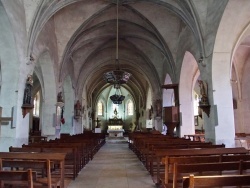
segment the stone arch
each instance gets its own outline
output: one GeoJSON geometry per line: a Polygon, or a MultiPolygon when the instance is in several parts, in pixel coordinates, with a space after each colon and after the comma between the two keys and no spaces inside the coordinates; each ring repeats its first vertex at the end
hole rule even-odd
{"type": "Polygon", "coordinates": [[[70,76],[68,75],[65,79],[63,83],[64,102],[65,103],[64,108],[64,114],[65,124],[62,124],[61,127],[61,133],[67,133],[72,134],[81,133],[81,123],[79,118],[77,121],[74,118],[73,120],[74,114],[74,103],[75,99],[74,95],[74,91],[72,87],[72,82],[70,76]],[[73,127],[72,125],[73,122],[73,127]]]}
{"type": "Polygon", "coordinates": [[[37,62],[39,67],[40,72],[39,75],[40,83],[42,83],[42,91],[43,95],[42,102],[42,117],[41,115],[42,134],[48,136],[52,136],[52,138],[55,134],[54,116],[56,109],[55,105],[57,101],[56,84],[55,74],[54,73],[53,62],[48,51],[47,53],[47,51],[40,55],[37,62]]]}
{"type": "Polygon", "coordinates": [[[248,30],[249,26],[249,22],[250,12],[249,13],[250,2],[244,0],[244,6],[241,6],[242,4],[233,0],[229,0],[226,7],[219,26],[217,34],[212,59],[211,57],[212,65],[212,69],[213,97],[214,103],[217,107],[217,113],[213,119],[212,124],[216,127],[211,127],[211,135],[205,135],[211,137],[208,139],[215,140],[216,144],[224,143],[228,147],[236,145],[234,139],[235,137],[235,131],[234,118],[232,88],[230,80],[231,79],[232,67],[233,59],[238,46],[245,34],[248,30]]]}
{"type": "Polygon", "coordinates": [[[240,38],[233,55],[231,74],[231,80],[233,103],[234,114],[235,130],[236,133],[245,133],[249,134],[250,132],[250,127],[248,123],[249,121],[249,110],[250,98],[249,91],[250,85],[249,87],[250,79],[249,75],[250,63],[249,48],[250,44],[249,40],[250,36],[250,30],[248,26],[244,31],[242,36],[240,38]]]}
{"type": "Polygon", "coordinates": [[[193,90],[197,79],[197,75],[199,75],[198,66],[196,61],[194,57],[191,53],[187,51],[184,56],[181,70],[180,79],[179,91],[180,109],[181,117],[180,136],[184,136],[186,134],[194,134],[195,132],[194,122],[193,99],[193,90]]]}

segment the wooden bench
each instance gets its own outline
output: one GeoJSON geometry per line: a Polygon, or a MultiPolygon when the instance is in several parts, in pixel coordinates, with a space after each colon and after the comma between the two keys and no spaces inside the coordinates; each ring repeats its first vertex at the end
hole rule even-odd
{"type": "Polygon", "coordinates": [[[220,155],[202,156],[197,156],[171,157],[168,156],[162,159],[162,162],[165,166],[164,176],[161,176],[160,174],[160,179],[163,184],[168,184],[170,179],[171,174],[173,177],[174,168],[174,164],[184,164],[205,163],[224,162],[243,161],[250,161],[250,155],[241,154],[243,155],[241,155],[220,155]]]}
{"type": "Polygon", "coordinates": [[[181,180],[183,176],[188,174],[197,173],[205,175],[204,173],[209,173],[209,175],[222,175],[222,173],[241,175],[244,171],[249,169],[250,167],[250,162],[248,161],[239,161],[235,162],[222,162],[208,163],[204,163],[184,164],[174,164],[173,180],[173,184],[165,184],[164,186],[167,188],[171,187],[174,188],[180,187],[178,185],[178,180],[181,180]]]}
{"type": "Polygon", "coordinates": [[[60,165],[60,170],[59,168],[60,174],[59,178],[60,180],[60,188],[64,188],[64,169],[65,159],[66,153],[36,153],[18,152],[14,152],[16,153],[10,152],[0,152],[0,159],[4,159],[19,160],[38,160],[42,161],[46,160],[58,162],[60,165]]]}
{"type": "Polygon", "coordinates": [[[34,179],[36,179],[36,172],[35,172],[30,169],[29,169],[25,171],[0,171],[0,188],[4,188],[6,183],[17,183],[23,182],[28,188],[32,188],[34,187],[33,182],[34,179]],[[11,179],[11,182],[10,181],[11,179]]]}
{"type": "Polygon", "coordinates": [[[183,182],[182,187],[185,188],[203,187],[207,187],[209,188],[213,187],[226,186],[250,186],[250,175],[231,175],[213,176],[195,176],[192,174],[188,177],[183,177],[183,182]]]}
{"type": "Polygon", "coordinates": [[[34,181],[34,185],[44,185],[49,188],[58,188],[56,187],[60,185],[60,179],[58,178],[52,178],[51,173],[51,172],[53,168],[53,163],[49,160],[21,160],[13,159],[15,160],[5,159],[0,159],[0,166],[1,170],[5,168],[6,170],[6,168],[10,170],[19,170],[32,169],[32,171],[36,171],[37,173],[36,179],[34,181]],[[40,177],[39,178],[38,173],[40,173],[40,177]],[[46,177],[45,175],[46,172],[46,177]]]}
{"type": "Polygon", "coordinates": [[[154,155],[151,156],[150,165],[150,171],[152,174],[150,175],[154,176],[153,164],[156,162],[156,173],[157,171],[156,178],[157,178],[156,183],[159,184],[160,182],[160,167],[162,159],[163,158],[167,156],[198,156],[219,155],[238,154],[248,154],[248,151],[244,148],[239,148],[198,148],[192,149],[194,148],[188,149],[172,149],[161,151],[163,150],[157,151],[159,150],[155,151],[154,155]]]}
{"type": "Polygon", "coordinates": [[[24,152],[31,152],[34,150],[38,150],[39,147],[40,151],[41,152],[62,153],[66,153],[65,162],[65,168],[68,169],[66,175],[72,177],[74,180],[81,169],[80,163],[81,163],[80,159],[81,151],[81,145],[77,143],[50,143],[44,142],[46,143],[34,143],[30,145],[23,145],[23,147],[21,148],[10,147],[9,150],[11,152],[19,151],[24,152]],[[69,169],[73,169],[71,171],[70,173],[69,169]]]}
{"type": "MultiPolygon", "coordinates": [[[[145,164],[146,168],[150,173],[150,157],[151,159],[155,152],[155,151],[159,151],[158,152],[170,149],[180,149],[197,148],[225,148],[225,146],[224,144],[218,145],[209,144],[199,143],[201,144],[197,143],[177,144],[173,143],[175,144],[163,144],[165,145],[159,144],[152,144],[148,150],[145,150],[143,154],[145,158],[145,164]]],[[[153,173],[152,171],[151,173],[153,173]]]]}

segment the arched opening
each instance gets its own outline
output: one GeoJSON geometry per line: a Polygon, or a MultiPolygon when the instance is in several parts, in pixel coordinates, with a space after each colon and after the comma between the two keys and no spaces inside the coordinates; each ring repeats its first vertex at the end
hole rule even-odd
{"type": "Polygon", "coordinates": [[[196,61],[194,57],[190,52],[186,52],[184,56],[181,70],[180,79],[180,83],[179,87],[180,93],[180,103],[181,123],[180,136],[182,136],[195,133],[194,112],[194,87],[197,80],[198,74],[199,76],[198,66],[196,61]]]}
{"type": "Polygon", "coordinates": [[[132,101],[132,100],[129,99],[127,103],[127,115],[130,116],[134,115],[134,105],[132,101]]]}
{"type": "Polygon", "coordinates": [[[103,104],[100,100],[97,105],[97,115],[99,116],[103,116],[104,112],[103,111],[104,109],[103,104]]]}

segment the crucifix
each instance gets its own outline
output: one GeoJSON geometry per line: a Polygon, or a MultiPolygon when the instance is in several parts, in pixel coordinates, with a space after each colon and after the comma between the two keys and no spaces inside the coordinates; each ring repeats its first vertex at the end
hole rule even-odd
{"type": "Polygon", "coordinates": [[[2,117],[2,107],[0,107],[0,126],[3,125],[8,125],[9,120],[12,124],[13,120],[13,115],[10,117],[2,117]]]}
{"type": "Polygon", "coordinates": [[[98,124],[101,120],[98,119],[98,116],[96,120],[93,121],[96,122],[96,128],[100,128],[98,126],[98,124]]]}

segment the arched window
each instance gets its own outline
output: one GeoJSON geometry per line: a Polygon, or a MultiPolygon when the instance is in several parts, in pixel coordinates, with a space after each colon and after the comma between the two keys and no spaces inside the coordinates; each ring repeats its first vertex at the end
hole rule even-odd
{"type": "Polygon", "coordinates": [[[98,107],[98,116],[102,116],[103,114],[103,103],[99,101],[98,104],[97,109],[98,107]]]}
{"type": "Polygon", "coordinates": [[[35,116],[39,116],[40,101],[40,94],[41,93],[37,92],[34,98],[33,105],[34,103],[33,114],[35,116]]]}
{"type": "Polygon", "coordinates": [[[129,115],[133,115],[133,103],[130,99],[127,104],[127,114],[129,115]]]}

